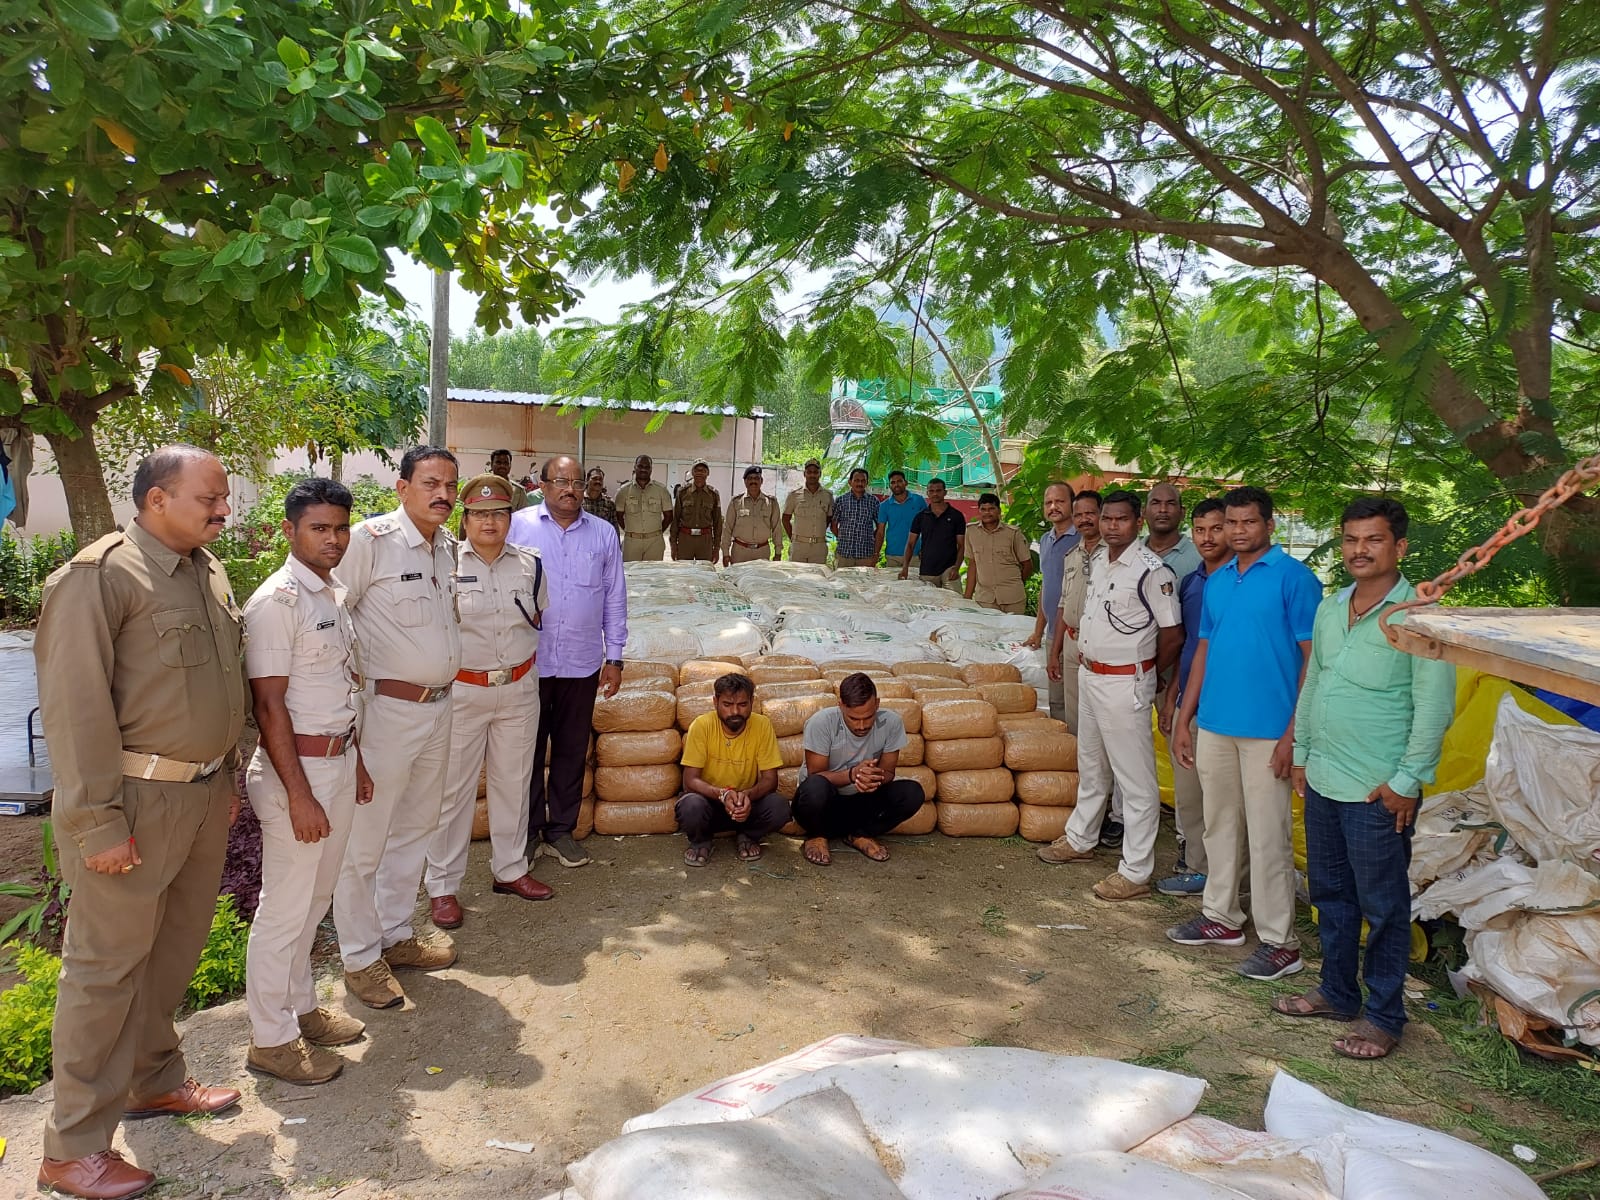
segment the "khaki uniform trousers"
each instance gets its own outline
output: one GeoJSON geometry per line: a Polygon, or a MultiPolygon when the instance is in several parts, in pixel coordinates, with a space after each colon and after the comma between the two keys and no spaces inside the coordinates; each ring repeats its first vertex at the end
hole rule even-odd
{"type": "Polygon", "coordinates": [[[491,841],[491,869],[494,880],[510,883],[528,873],[529,792],[540,711],[538,677],[536,669],[515,682],[490,688],[457,681],[452,692],[453,716],[452,742],[443,813],[428,849],[425,883],[430,898],[456,894],[465,877],[480,771],[487,766],[486,799],[491,841]]]}
{"type": "MultiPolygon", "coordinates": [[[[1048,679],[1048,706],[1050,717],[1056,720],[1066,722],[1066,716],[1064,679],[1048,679]]],[[[1042,643],[1041,652],[1047,664],[1049,656],[1049,634],[1047,630],[1045,639],[1042,643]]],[[[1077,722],[1075,710],[1069,727],[1075,730],[1077,722]]],[[[1074,680],[1074,692],[1076,689],[1076,680],[1074,680]]]]}
{"type": "Polygon", "coordinates": [[[374,786],[373,800],[357,810],[334,896],[335,923],[345,970],[355,973],[375,963],[385,948],[414,936],[412,921],[429,841],[437,828],[442,809],[452,724],[452,702],[448,698],[426,704],[368,693],[362,736],[362,756],[374,786]]]}
{"type": "Polygon", "coordinates": [[[1062,719],[1076,737],[1080,724],[1080,710],[1079,687],[1080,654],[1077,639],[1064,629],[1063,636],[1062,667],[1061,671],[1062,719]]]}
{"type": "Polygon", "coordinates": [[[301,766],[312,791],[328,818],[331,834],[312,845],[297,841],[290,818],[286,788],[263,750],[257,749],[247,769],[247,790],[261,826],[263,843],[262,884],[259,905],[249,932],[246,977],[246,1000],[254,1044],[263,1048],[283,1045],[301,1036],[298,1018],[315,1010],[318,1004],[310,956],[317,928],[330,907],[356,808],[357,751],[351,746],[338,758],[300,758],[301,766]]]}
{"type": "Polygon", "coordinates": [[[666,542],[664,533],[658,532],[640,535],[624,532],[621,539],[624,562],[643,561],[661,561],[665,558],[666,542]]]}
{"type": "Polygon", "coordinates": [[[128,1100],[153,1097],[178,1088],[188,1075],[174,1019],[207,939],[217,899],[227,841],[232,774],[225,767],[206,779],[184,784],[123,778],[124,810],[142,862],[129,873],[108,875],[91,872],[73,846],[64,844],[60,869],[72,891],[53,1026],[54,1103],[43,1133],[44,1156],[72,1160],[109,1149],[128,1100]]]}
{"type": "Polygon", "coordinates": [[[761,560],[770,560],[772,556],[771,543],[762,543],[756,546],[743,546],[735,542],[730,544],[729,561],[734,564],[761,560]]]}
{"type": "MultiPolygon", "coordinates": [[[[1206,875],[1208,862],[1204,841],[1204,820],[1202,790],[1198,773],[1195,768],[1181,766],[1173,752],[1170,737],[1166,740],[1173,776],[1175,826],[1178,836],[1183,842],[1185,862],[1189,871],[1206,875]]],[[[1157,697],[1157,709],[1165,698],[1163,693],[1157,697]]],[[[1191,721],[1191,733],[1196,728],[1191,721]]]]}
{"type": "Polygon", "coordinates": [[[964,594],[964,587],[958,574],[954,580],[942,575],[920,575],[916,576],[927,584],[960,594],[964,594]]]}
{"type": "Polygon", "coordinates": [[[680,534],[673,555],[675,561],[715,561],[717,553],[715,539],[708,533],[697,537],[686,534],[680,534]]]}
{"type": "Polygon", "coordinates": [[[1246,916],[1239,899],[1247,845],[1252,914],[1259,939],[1270,946],[1298,947],[1294,926],[1295,898],[1290,780],[1276,778],[1270,764],[1276,740],[1232,737],[1201,729],[1196,734],[1195,760],[1203,795],[1204,841],[1208,867],[1203,903],[1204,916],[1234,928],[1243,928],[1246,916]]]}
{"type": "Polygon", "coordinates": [[[1147,883],[1154,871],[1154,853],[1160,818],[1159,784],[1156,772],[1151,714],[1155,683],[1153,672],[1139,676],[1095,674],[1085,666],[1079,668],[1080,719],[1078,732],[1079,798],[1064,829],[1069,843],[1080,852],[1096,847],[1114,783],[1121,795],[1125,832],[1118,871],[1131,883],[1147,883]]]}
{"type": "Polygon", "coordinates": [[[1026,614],[1026,599],[1010,602],[998,602],[994,600],[991,592],[986,598],[980,593],[975,593],[974,599],[983,607],[1009,614],[1026,614]]]}
{"type": "Polygon", "coordinates": [[[790,561],[825,564],[827,560],[827,542],[826,535],[813,540],[797,535],[790,542],[790,561]]]}

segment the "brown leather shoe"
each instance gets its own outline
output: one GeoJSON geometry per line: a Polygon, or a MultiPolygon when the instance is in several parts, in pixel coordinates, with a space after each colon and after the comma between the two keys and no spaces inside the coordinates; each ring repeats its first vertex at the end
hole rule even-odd
{"type": "Polygon", "coordinates": [[[142,1195],[153,1185],[156,1176],[125,1161],[117,1151],[109,1149],[74,1160],[42,1159],[37,1179],[39,1188],[89,1200],[125,1200],[142,1195]]]}
{"type": "Polygon", "coordinates": [[[126,1119],[141,1119],[161,1116],[208,1115],[223,1111],[239,1103],[242,1093],[236,1089],[205,1086],[190,1078],[181,1087],[165,1094],[130,1103],[123,1114],[126,1119]]]}
{"type": "Polygon", "coordinates": [[[514,895],[529,901],[539,901],[551,899],[555,893],[551,887],[535,879],[530,874],[525,874],[517,879],[510,882],[494,881],[492,887],[493,893],[514,895]]]}
{"type": "Polygon", "coordinates": [[[356,1018],[340,1010],[320,1006],[312,1012],[300,1015],[298,1021],[301,1036],[310,1044],[322,1046],[338,1046],[354,1042],[364,1034],[365,1024],[356,1018]]]}
{"type": "Polygon", "coordinates": [[[464,917],[462,908],[454,895],[430,897],[430,917],[436,927],[442,929],[454,929],[463,925],[464,917]]]}

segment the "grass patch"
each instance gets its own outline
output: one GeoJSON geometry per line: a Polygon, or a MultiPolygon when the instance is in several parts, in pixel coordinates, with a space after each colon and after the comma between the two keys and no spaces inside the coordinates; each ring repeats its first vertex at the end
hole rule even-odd
{"type": "Polygon", "coordinates": [[[1155,1069],[1189,1073],[1199,1075],[1199,1071],[1189,1059],[1189,1052],[1201,1043],[1197,1040],[1185,1043],[1179,1043],[1153,1050],[1125,1060],[1133,1065],[1155,1069]]]}
{"type": "Polygon", "coordinates": [[[1005,926],[1006,913],[998,904],[990,904],[981,912],[980,921],[985,932],[993,936],[1005,936],[1007,931],[1005,926]]]}

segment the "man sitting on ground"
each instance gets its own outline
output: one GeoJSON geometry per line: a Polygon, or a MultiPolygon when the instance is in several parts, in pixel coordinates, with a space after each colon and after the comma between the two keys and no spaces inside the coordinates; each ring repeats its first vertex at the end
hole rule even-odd
{"type": "Polygon", "coordinates": [[[867,674],[857,672],[842,679],[839,689],[839,707],[821,710],[808,719],[804,733],[804,761],[794,801],[794,819],[805,829],[804,857],[818,866],[831,863],[829,838],[837,837],[873,861],[886,862],[890,853],[875,839],[900,825],[919,810],[925,799],[920,782],[894,778],[899,754],[908,741],[903,721],[897,712],[881,709],[874,682],[867,674]]]}
{"type": "Polygon", "coordinates": [[[714,681],[715,711],[698,716],[691,724],[684,742],[682,788],[675,810],[678,824],[689,840],[683,861],[691,867],[705,867],[711,854],[714,833],[736,830],[739,859],[757,861],[763,854],[761,839],[785,825],[790,817],[790,803],[777,793],[777,772],[783,761],[769,718],[753,713],[754,681],[740,673],[728,673],[714,681]]]}

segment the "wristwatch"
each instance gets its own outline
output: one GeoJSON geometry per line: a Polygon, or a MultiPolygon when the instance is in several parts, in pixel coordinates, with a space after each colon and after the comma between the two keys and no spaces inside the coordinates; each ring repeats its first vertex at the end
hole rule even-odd
{"type": "Polygon", "coordinates": [[[615,667],[619,669],[623,668],[623,660],[619,659],[605,659],[605,665],[615,667]]]}

